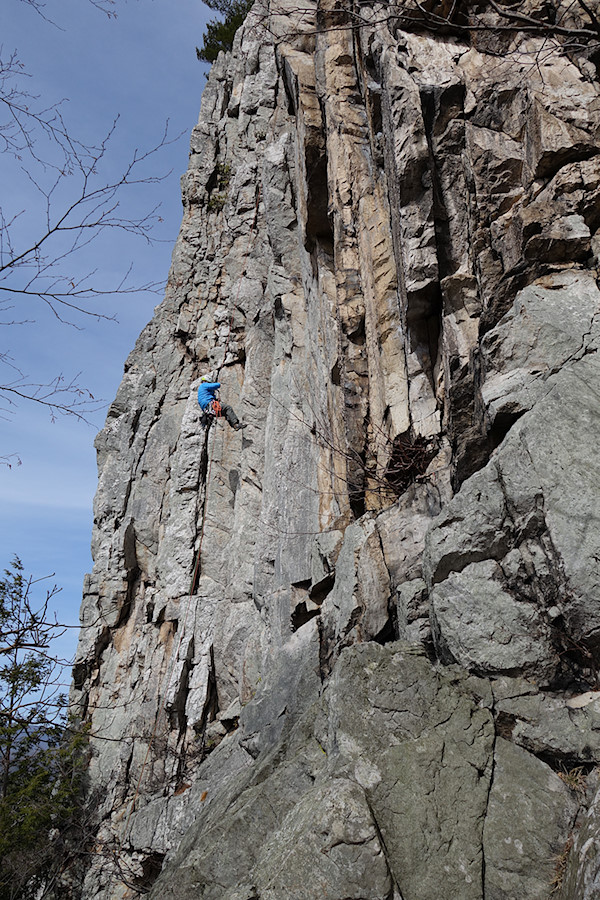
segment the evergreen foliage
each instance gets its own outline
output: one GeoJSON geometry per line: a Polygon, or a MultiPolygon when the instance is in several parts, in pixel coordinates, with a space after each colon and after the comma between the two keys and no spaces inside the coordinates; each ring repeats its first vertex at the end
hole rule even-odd
{"type": "Polygon", "coordinates": [[[214,62],[221,50],[230,50],[232,46],[234,37],[237,30],[243,22],[252,5],[252,0],[205,0],[206,4],[212,9],[220,13],[225,18],[209,20],[203,38],[203,48],[196,47],[196,53],[199,60],[210,63],[214,62]]]}
{"type": "Polygon", "coordinates": [[[61,669],[59,662],[52,654],[53,642],[64,629],[49,617],[48,605],[57,588],[47,592],[46,599],[37,609],[31,603],[31,590],[34,582],[25,578],[20,560],[16,557],[0,583],[0,900],[32,900],[44,897],[62,868],[61,859],[69,832],[76,828],[80,813],[81,784],[85,765],[85,735],[66,729],[65,698],[59,693],[57,684],[61,669]]]}

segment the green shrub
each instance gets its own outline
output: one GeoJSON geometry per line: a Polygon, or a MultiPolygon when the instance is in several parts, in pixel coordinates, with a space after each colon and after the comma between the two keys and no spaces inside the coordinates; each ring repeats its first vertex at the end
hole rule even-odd
{"type": "Polygon", "coordinates": [[[220,211],[224,208],[227,198],[227,193],[218,193],[212,195],[209,200],[207,204],[207,210],[210,212],[216,212],[220,211]]]}
{"type": "Polygon", "coordinates": [[[83,805],[82,798],[82,783],[87,763],[87,739],[84,731],[71,735],[58,725],[51,728],[37,730],[30,741],[21,742],[5,793],[0,799],[0,900],[32,900],[44,894],[60,875],[67,855],[74,856],[72,842],[79,849],[83,805]]]}
{"type": "Polygon", "coordinates": [[[65,631],[51,613],[49,604],[57,589],[47,590],[45,600],[35,600],[37,582],[24,576],[22,562],[16,557],[0,582],[0,900],[35,900],[42,897],[59,876],[64,864],[65,848],[80,831],[82,809],[82,782],[86,768],[87,735],[68,722],[65,712],[66,699],[59,692],[62,666],[54,651],[55,640],[65,631]]]}
{"type": "Polygon", "coordinates": [[[217,212],[222,210],[226,203],[228,194],[228,190],[232,175],[231,166],[228,164],[217,163],[213,174],[210,180],[208,189],[210,193],[210,197],[207,204],[207,210],[210,212],[217,212]]]}

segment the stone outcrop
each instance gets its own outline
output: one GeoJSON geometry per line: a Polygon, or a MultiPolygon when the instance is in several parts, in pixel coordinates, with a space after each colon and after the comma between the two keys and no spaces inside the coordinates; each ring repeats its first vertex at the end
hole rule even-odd
{"type": "Polygon", "coordinates": [[[283,0],[269,7],[258,2],[207,81],[182,188],[184,213],[164,300],[137,342],[97,443],[99,468],[93,540],[94,570],[87,578],[71,702],[90,727],[89,799],[95,836],[78,895],[90,900],[139,896],[239,900],[405,900],[543,898],[590,900],[598,894],[600,719],[597,662],[600,645],[600,425],[599,156],[600,90],[591,59],[548,36],[404,28],[376,4],[360,6],[360,25],[331,0],[300,8],[283,0]],[[247,428],[235,432],[221,420],[203,430],[194,387],[210,371],[247,428]]]}

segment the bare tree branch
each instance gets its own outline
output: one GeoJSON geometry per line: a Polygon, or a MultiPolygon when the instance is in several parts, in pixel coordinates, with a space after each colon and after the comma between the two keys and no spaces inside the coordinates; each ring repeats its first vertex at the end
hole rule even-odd
{"type": "MultiPolygon", "coordinates": [[[[496,33],[500,36],[524,36],[555,37],[559,42],[552,52],[597,52],[600,48],[600,22],[592,7],[596,5],[596,0],[573,0],[573,6],[577,5],[580,11],[571,22],[566,24],[566,12],[558,1],[540,6],[540,17],[520,12],[518,3],[501,3],[496,0],[491,0],[487,9],[480,3],[469,3],[453,0],[447,5],[426,3],[421,0],[389,0],[376,4],[359,0],[347,0],[328,13],[326,25],[320,22],[313,28],[308,24],[315,19],[315,6],[294,6],[285,10],[286,17],[299,23],[295,29],[274,35],[276,43],[284,43],[298,36],[350,29],[354,30],[386,24],[393,29],[424,31],[456,35],[469,41],[470,37],[480,33],[496,33]],[[495,14],[496,21],[490,20],[490,13],[495,14]]],[[[275,1],[260,21],[260,25],[270,30],[270,17],[280,15],[275,1]]]]}
{"type": "MultiPolygon", "coordinates": [[[[119,295],[163,292],[163,282],[134,282],[131,266],[110,284],[93,261],[94,242],[110,231],[130,235],[149,243],[154,243],[153,227],[162,220],[157,205],[134,215],[127,209],[143,187],[159,183],[171,173],[156,174],[159,153],[180,138],[169,136],[168,121],[157,143],[149,149],[135,149],[118,174],[104,175],[111,168],[119,119],[118,114],[102,140],[91,144],[78,140],[62,115],[62,100],[45,104],[29,87],[30,79],[16,51],[5,54],[0,46],[0,146],[4,165],[15,163],[4,176],[7,184],[17,177],[23,178],[34,201],[27,198],[25,209],[11,208],[7,193],[0,202],[0,312],[9,313],[0,324],[7,329],[16,324],[33,325],[42,309],[50,312],[56,320],[80,330],[81,316],[101,320],[115,320],[98,302],[119,295]]],[[[0,413],[11,414],[22,400],[49,408],[51,415],[72,414],[81,419],[98,404],[75,379],[53,374],[45,380],[24,375],[25,366],[10,357],[11,331],[6,329],[0,349],[0,413]]],[[[51,4],[38,0],[20,0],[54,27],[46,11],[51,4]]],[[[116,15],[115,0],[88,0],[95,7],[112,18],[116,15]]],[[[8,457],[0,457],[1,462],[8,465],[8,457]]]]}

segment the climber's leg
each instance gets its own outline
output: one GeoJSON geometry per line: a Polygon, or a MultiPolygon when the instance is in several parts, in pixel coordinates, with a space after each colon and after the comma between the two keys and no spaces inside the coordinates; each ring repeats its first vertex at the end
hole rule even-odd
{"type": "Polygon", "coordinates": [[[221,414],[227,421],[230,426],[236,430],[247,427],[240,422],[232,407],[226,404],[223,404],[221,410],[221,414]]]}

